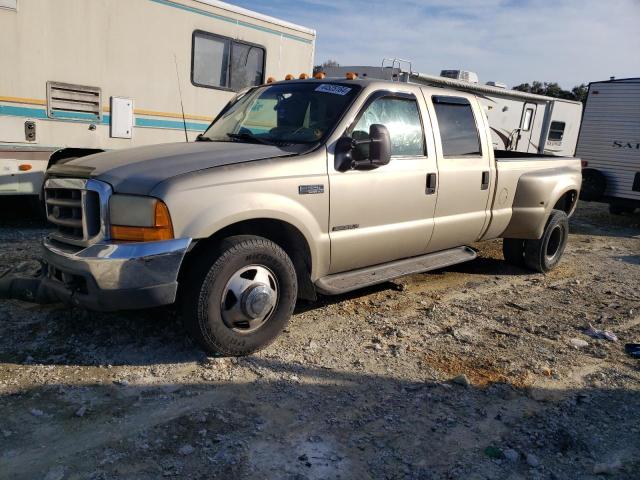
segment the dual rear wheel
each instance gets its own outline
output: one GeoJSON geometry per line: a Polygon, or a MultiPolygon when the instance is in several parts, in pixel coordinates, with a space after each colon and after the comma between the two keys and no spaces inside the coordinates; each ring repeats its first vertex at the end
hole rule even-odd
{"type": "Polygon", "coordinates": [[[563,211],[557,210],[553,210],[550,216],[542,236],[540,239],[534,240],[512,239],[508,238],[503,239],[503,253],[505,260],[509,263],[521,267],[525,267],[543,273],[550,271],[557,266],[564,252],[568,238],[568,215],[563,211]]]}

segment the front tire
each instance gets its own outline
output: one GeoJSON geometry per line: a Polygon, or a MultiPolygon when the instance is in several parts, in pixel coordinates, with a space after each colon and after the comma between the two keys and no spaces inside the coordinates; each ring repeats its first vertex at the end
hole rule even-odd
{"type": "Polygon", "coordinates": [[[567,214],[563,211],[553,209],[541,238],[536,240],[526,240],[525,245],[524,258],[524,262],[527,267],[544,274],[557,266],[564,252],[567,243],[569,230],[567,214]]]}
{"type": "Polygon", "coordinates": [[[182,297],[182,310],[183,322],[194,339],[209,353],[233,356],[243,356],[256,352],[273,342],[286,326],[293,312],[297,296],[297,279],[294,266],[288,255],[275,243],[262,237],[250,236],[234,236],[223,240],[217,248],[204,258],[196,260],[196,266],[188,273],[182,297]]]}

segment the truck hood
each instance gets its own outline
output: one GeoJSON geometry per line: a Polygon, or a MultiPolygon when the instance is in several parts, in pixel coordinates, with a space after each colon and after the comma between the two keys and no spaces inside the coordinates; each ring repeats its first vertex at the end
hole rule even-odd
{"type": "Polygon", "coordinates": [[[181,143],[164,144],[111,151],[80,158],[52,168],[48,172],[53,175],[74,176],[82,175],[109,183],[117,193],[148,194],[159,183],[172,177],[210,168],[293,155],[301,151],[301,145],[283,147],[235,142],[187,142],[181,143]]]}

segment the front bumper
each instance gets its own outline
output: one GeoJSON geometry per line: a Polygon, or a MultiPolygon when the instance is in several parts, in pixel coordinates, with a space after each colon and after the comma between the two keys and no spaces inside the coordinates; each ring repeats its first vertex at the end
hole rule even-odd
{"type": "Polygon", "coordinates": [[[181,264],[191,244],[191,239],[187,238],[156,242],[132,243],[99,243],[79,250],[47,237],[44,241],[44,260],[47,265],[46,276],[43,280],[43,286],[50,297],[59,301],[98,311],[110,311],[139,309],[171,304],[175,302],[178,285],[177,279],[181,264]]]}

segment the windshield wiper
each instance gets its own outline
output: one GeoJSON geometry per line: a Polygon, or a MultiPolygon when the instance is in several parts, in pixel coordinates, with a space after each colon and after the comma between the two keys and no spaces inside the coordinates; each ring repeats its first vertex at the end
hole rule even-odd
{"type": "Polygon", "coordinates": [[[243,140],[266,145],[277,146],[282,146],[288,144],[288,142],[284,142],[265,139],[257,136],[251,133],[245,132],[241,133],[227,133],[227,136],[235,140],[243,140]]]}

